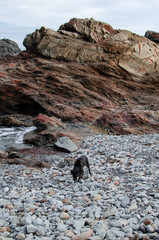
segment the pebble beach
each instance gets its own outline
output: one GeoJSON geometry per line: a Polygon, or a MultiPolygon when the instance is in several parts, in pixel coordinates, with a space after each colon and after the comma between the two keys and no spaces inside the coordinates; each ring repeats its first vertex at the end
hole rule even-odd
{"type": "MultiPolygon", "coordinates": [[[[80,149],[72,153],[66,153],[64,157],[53,156],[54,160],[50,169],[45,168],[41,169],[28,167],[21,165],[9,165],[2,162],[0,166],[0,240],[15,239],[20,240],[24,239],[29,240],[52,240],[56,239],[63,240],[87,240],[101,240],[105,239],[109,240],[150,239],[159,239],[159,134],[129,135],[120,136],[114,135],[98,134],[85,139],[80,149]],[[87,168],[84,169],[84,178],[79,182],[74,182],[69,171],[74,167],[67,164],[66,158],[77,158],[85,154],[89,160],[92,176],[89,176],[87,168]]],[[[51,156],[49,156],[47,161],[51,162],[51,156]]]]}

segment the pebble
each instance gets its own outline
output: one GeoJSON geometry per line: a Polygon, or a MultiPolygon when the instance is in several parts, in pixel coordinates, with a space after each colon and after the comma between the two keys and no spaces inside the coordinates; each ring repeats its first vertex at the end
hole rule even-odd
{"type": "Polygon", "coordinates": [[[98,134],[85,139],[81,148],[73,152],[64,154],[63,157],[48,157],[48,161],[52,164],[50,169],[44,168],[40,170],[20,165],[8,165],[4,163],[0,163],[0,205],[0,239],[5,239],[48,240],[52,239],[67,240],[71,239],[78,240],[86,239],[97,240],[101,239],[116,240],[121,239],[125,240],[138,235],[140,239],[158,239],[159,227],[159,217],[158,213],[159,205],[159,195],[158,191],[159,187],[159,134],[131,135],[122,136],[98,134]],[[77,158],[84,154],[88,156],[92,175],[90,179],[87,168],[84,169],[84,178],[79,182],[74,182],[70,173],[72,166],[64,165],[62,168],[56,164],[57,160],[63,162],[65,158],[77,158]]]}

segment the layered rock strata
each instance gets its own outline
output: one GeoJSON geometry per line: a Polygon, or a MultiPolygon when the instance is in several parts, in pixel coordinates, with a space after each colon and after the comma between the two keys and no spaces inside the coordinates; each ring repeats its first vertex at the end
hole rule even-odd
{"type": "Polygon", "coordinates": [[[4,59],[0,61],[0,111],[2,115],[19,114],[35,117],[40,113],[52,117],[60,118],[64,122],[83,122],[99,125],[112,132],[119,134],[155,132],[159,130],[158,120],[159,120],[159,94],[158,55],[159,49],[158,45],[145,37],[142,37],[125,30],[114,30],[110,25],[96,21],[92,19],[73,19],[61,26],[57,32],[43,27],[32,34],[27,35],[24,41],[27,51],[17,56],[4,59]]]}

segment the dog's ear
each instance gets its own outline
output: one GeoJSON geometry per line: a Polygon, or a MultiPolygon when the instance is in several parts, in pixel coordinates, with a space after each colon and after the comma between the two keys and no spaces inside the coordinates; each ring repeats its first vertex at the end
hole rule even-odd
{"type": "Polygon", "coordinates": [[[71,174],[73,175],[73,170],[71,170],[71,174]]]}

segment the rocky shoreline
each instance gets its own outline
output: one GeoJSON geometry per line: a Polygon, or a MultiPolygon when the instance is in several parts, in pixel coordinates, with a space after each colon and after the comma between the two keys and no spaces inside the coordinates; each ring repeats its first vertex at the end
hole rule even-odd
{"type": "Polygon", "coordinates": [[[158,35],[150,31],[146,33],[146,37],[140,36],[127,30],[115,29],[107,23],[97,21],[91,18],[81,19],[74,18],[62,25],[55,31],[46,27],[42,27],[31,33],[26,36],[23,43],[27,50],[15,56],[7,56],[0,60],[0,125],[9,126],[32,126],[32,122],[41,114],[46,116],[42,119],[53,117],[56,123],[60,119],[62,123],[75,122],[87,123],[106,128],[113,134],[130,134],[159,133],[159,109],[158,105],[159,99],[159,83],[158,79],[159,63],[159,45],[151,40],[157,40],[158,35]]]}
{"type": "MultiPolygon", "coordinates": [[[[73,18],[69,22],[62,25],[57,31],[44,27],[26,36],[23,43],[27,50],[10,54],[14,44],[4,39],[0,43],[4,50],[7,42],[11,45],[7,52],[0,60],[0,127],[33,127],[31,131],[25,132],[23,143],[33,147],[27,149],[17,148],[12,143],[15,139],[15,132],[6,139],[6,132],[0,131],[0,140],[5,142],[0,147],[0,240],[14,239],[19,240],[57,240],[143,240],[154,239],[159,240],[159,186],[158,181],[159,177],[159,79],[159,54],[158,33],[147,31],[144,38],[126,30],[115,29],[108,24],[90,18],[82,19],[73,18]],[[70,173],[76,159],[82,155],[86,155],[89,160],[92,174],[90,178],[86,168],[84,178],[79,182],[74,182],[70,173]],[[72,149],[61,146],[61,138],[73,145],[72,149]],[[67,150],[72,153],[57,152],[57,149],[67,150]]],[[[17,135],[20,140],[22,135],[17,135]]]]}
{"type": "Polygon", "coordinates": [[[159,134],[131,135],[118,136],[114,135],[99,134],[95,134],[85,139],[81,147],[76,152],[70,153],[66,153],[65,156],[48,156],[47,161],[51,162],[51,168],[37,168],[27,167],[23,165],[7,165],[4,160],[0,165],[0,179],[1,183],[0,190],[0,239],[25,239],[29,240],[36,239],[50,240],[57,239],[61,240],[78,239],[88,239],[97,240],[104,239],[111,240],[120,239],[124,240],[133,239],[159,239],[159,187],[158,183],[159,163],[159,134]],[[74,183],[70,171],[72,168],[69,163],[68,159],[75,159],[84,154],[88,156],[93,176],[90,179],[86,168],[83,181],[74,183]]]}

